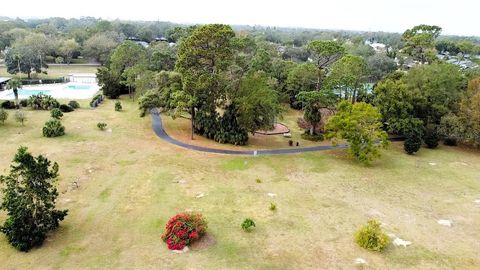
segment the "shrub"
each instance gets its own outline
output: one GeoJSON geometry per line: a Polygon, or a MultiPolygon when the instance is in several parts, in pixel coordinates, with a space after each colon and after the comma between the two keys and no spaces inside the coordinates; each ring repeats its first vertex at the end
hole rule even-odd
{"type": "Polygon", "coordinates": [[[457,139],[455,138],[451,138],[452,137],[448,138],[445,138],[444,141],[444,145],[451,146],[456,146],[457,144],[457,139]]]}
{"type": "Polygon", "coordinates": [[[306,133],[301,134],[301,138],[305,140],[313,141],[317,142],[318,141],[323,141],[324,139],[324,135],[322,134],[314,134],[312,135],[308,132],[304,132],[306,133]]]}
{"type": "Polygon", "coordinates": [[[276,204],[271,202],[269,208],[271,211],[275,211],[276,209],[276,204]]]}
{"type": "Polygon", "coordinates": [[[38,94],[39,95],[34,95],[30,96],[27,102],[27,104],[37,111],[37,109],[44,110],[50,110],[54,108],[58,108],[60,105],[58,101],[52,97],[48,95],[38,94]]]}
{"type": "Polygon", "coordinates": [[[28,101],[24,99],[25,100],[20,100],[20,102],[19,102],[22,107],[27,107],[28,105],[28,101]]]}
{"type": "Polygon", "coordinates": [[[20,123],[21,123],[23,127],[24,123],[27,119],[26,115],[25,115],[24,111],[21,110],[17,110],[15,113],[15,120],[20,123]]]}
{"type": "Polygon", "coordinates": [[[257,178],[256,181],[258,183],[262,183],[262,180],[259,178],[257,178]]]}
{"type": "Polygon", "coordinates": [[[249,232],[252,230],[252,227],[256,227],[256,225],[252,219],[248,218],[247,218],[242,222],[241,227],[244,231],[249,232]]]}
{"type": "Polygon", "coordinates": [[[428,126],[427,125],[426,131],[424,137],[424,141],[427,146],[427,147],[432,149],[437,147],[439,143],[439,137],[438,133],[435,128],[436,127],[428,126]]]}
{"type": "Polygon", "coordinates": [[[50,113],[52,118],[58,119],[62,119],[60,118],[63,117],[63,114],[61,110],[57,108],[53,108],[55,109],[52,109],[50,113]]]}
{"type": "Polygon", "coordinates": [[[97,95],[93,97],[90,103],[90,106],[93,108],[97,107],[103,100],[103,95],[101,94],[97,94],[97,95]]]}
{"type": "Polygon", "coordinates": [[[288,142],[289,146],[293,146],[293,140],[289,140],[288,142]]]}
{"type": "Polygon", "coordinates": [[[54,137],[63,136],[65,133],[65,129],[64,127],[59,120],[55,119],[50,119],[52,120],[47,121],[44,126],[43,129],[43,136],[46,137],[54,137]]]}
{"type": "Polygon", "coordinates": [[[97,123],[97,127],[101,130],[104,131],[107,126],[107,124],[102,122],[98,122],[100,123],[97,123]]]}
{"type": "Polygon", "coordinates": [[[380,227],[381,223],[375,220],[369,220],[367,224],[361,227],[355,234],[355,240],[358,245],[366,249],[373,251],[382,251],[390,242],[389,237],[384,233],[382,231],[380,227]]]}
{"type": "Polygon", "coordinates": [[[121,111],[122,110],[122,106],[120,101],[116,101],[115,104],[115,111],[121,111]]]}
{"type": "Polygon", "coordinates": [[[80,108],[80,105],[77,101],[73,100],[71,102],[70,100],[68,104],[71,108],[76,109],[80,108]]]}
{"type": "Polygon", "coordinates": [[[7,119],[8,118],[8,114],[7,111],[6,111],[2,108],[0,108],[0,121],[3,125],[4,123],[7,119]]]}
{"type": "Polygon", "coordinates": [[[15,109],[15,107],[16,107],[14,102],[7,100],[5,102],[4,100],[1,104],[1,108],[6,109],[15,109]]]}
{"type": "Polygon", "coordinates": [[[66,113],[74,111],[74,109],[68,105],[66,104],[61,104],[59,107],[60,111],[66,113]]]}
{"type": "Polygon", "coordinates": [[[165,232],[161,236],[163,240],[167,243],[168,249],[173,250],[182,250],[186,246],[197,240],[205,234],[207,227],[207,223],[200,213],[180,213],[171,218],[167,223],[165,228],[165,232]]]}
{"type": "Polygon", "coordinates": [[[420,137],[418,136],[408,136],[404,142],[404,149],[406,152],[407,153],[411,155],[419,150],[422,144],[422,141],[420,137]]]}

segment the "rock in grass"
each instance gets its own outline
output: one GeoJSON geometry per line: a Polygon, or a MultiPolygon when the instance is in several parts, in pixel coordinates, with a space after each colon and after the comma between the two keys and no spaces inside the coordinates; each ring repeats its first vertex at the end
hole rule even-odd
{"type": "Polygon", "coordinates": [[[367,263],[367,261],[365,259],[361,258],[356,258],[354,262],[356,265],[366,265],[367,263]]]}
{"type": "Polygon", "coordinates": [[[267,197],[268,196],[272,198],[276,197],[278,195],[274,193],[267,193],[267,197]]]}
{"type": "Polygon", "coordinates": [[[451,227],[453,223],[452,222],[451,220],[441,219],[436,222],[440,225],[441,225],[449,227],[451,227]]]}
{"type": "Polygon", "coordinates": [[[189,251],[189,249],[186,245],[182,250],[172,250],[173,254],[174,253],[180,254],[185,253],[189,251]]]}

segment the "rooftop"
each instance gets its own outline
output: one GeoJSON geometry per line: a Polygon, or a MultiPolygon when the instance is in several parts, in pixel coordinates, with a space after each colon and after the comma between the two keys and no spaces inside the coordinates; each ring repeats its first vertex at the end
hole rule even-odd
{"type": "Polygon", "coordinates": [[[0,77],[0,83],[4,83],[10,80],[12,78],[10,77],[0,77]]]}

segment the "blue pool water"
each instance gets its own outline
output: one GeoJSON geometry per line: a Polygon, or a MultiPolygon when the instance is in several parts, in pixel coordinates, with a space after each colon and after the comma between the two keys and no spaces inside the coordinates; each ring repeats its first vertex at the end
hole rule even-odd
{"type": "MultiPolygon", "coordinates": [[[[23,89],[19,89],[18,91],[18,95],[21,96],[27,96],[36,95],[40,94],[49,95],[50,91],[51,90],[41,90],[27,89],[29,90],[23,89]]],[[[8,96],[14,96],[14,95],[13,91],[12,93],[8,94],[8,96]]]]}
{"type": "Polygon", "coordinates": [[[92,87],[89,85],[69,85],[67,86],[68,90],[88,90],[92,87]]]}

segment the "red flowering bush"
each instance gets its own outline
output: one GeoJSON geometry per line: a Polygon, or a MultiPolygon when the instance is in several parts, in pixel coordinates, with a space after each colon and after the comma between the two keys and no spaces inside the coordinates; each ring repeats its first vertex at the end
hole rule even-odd
{"type": "Polygon", "coordinates": [[[207,227],[207,223],[200,213],[181,213],[176,215],[169,220],[166,225],[166,229],[161,238],[166,242],[169,249],[172,250],[182,250],[183,248],[199,238],[204,235],[207,227]]]}

